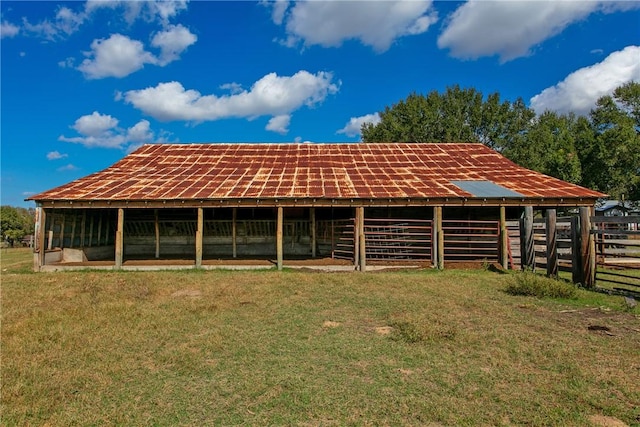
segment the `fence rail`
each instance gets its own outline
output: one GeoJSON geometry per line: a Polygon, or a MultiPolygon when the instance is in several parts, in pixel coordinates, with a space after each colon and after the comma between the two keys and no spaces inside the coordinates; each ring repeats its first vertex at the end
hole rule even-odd
{"type": "Polygon", "coordinates": [[[621,217],[593,217],[594,228],[592,232],[594,236],[596,253],[596,280],[609,284],[616,290],[640,292],[640,216],[625,216],[621,217]]]}
{"type": "Polygon", "coordinates": [[[476,261],[480,260],[493,261],[499,261],[499,248],[500,228],[499,221],[465,220],[442,220],[442,226],[444,237],[444,256],[445,260],[454,261],[476,261]]]}

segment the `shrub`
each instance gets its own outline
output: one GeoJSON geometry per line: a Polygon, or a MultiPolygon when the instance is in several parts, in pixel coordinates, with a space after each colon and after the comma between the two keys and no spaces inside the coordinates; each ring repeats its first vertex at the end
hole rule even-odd
{"type": "Polygon", "coordinates": [[[443,339],[453,339],[456,334],[455,327],[446,324],[442,321],[425,319],[407,319],[395,321],[391,323],[393,328],[391,338],[397,341],[401,341],[410,344],[432,341],[437,341],[443,339]]]}
{"type": "Polygon", "coordinates": [[[517,273],[507,286],[506,291],[510,295],[533,296],[538,297],[561,298],[576,298],[576,287],[569,283],[555,279],[546,277],[530,272],[517,273]]]}

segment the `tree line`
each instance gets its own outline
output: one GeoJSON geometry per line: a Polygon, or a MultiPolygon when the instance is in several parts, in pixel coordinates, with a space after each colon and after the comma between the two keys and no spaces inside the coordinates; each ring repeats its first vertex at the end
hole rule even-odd
{"type": "Polygon", "coordinates": [[[15,207],[6,205],[4,206],[0,206],[0,233],[2,240],[12,246],[20,241],[25,235],[33,234],[34,228],[35,209],[29,208],[15,207]]]}
{"type": "Polygon", "coordinates": [[[433,91],[425,95],[414,93],[379,113],[381,120],[378,124],[366,123],[361,128],[363,142],[479,142],[498,151],[521,166],[605,193],[614,199],[640,200],[640,82],[630,82],[615,89],[612,95],[600,97],[588,116],[547,111],[538,115],[519,98],[513,102],[502,100],[497,92],[485,98],[481,92],[473,88],[448,87],[444,93],[433,91]]]}

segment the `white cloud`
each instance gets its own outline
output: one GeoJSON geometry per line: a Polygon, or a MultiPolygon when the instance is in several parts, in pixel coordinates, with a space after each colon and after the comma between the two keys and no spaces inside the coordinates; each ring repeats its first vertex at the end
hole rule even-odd
{"type": "Polygon", "coordinates": [[[124,77],[142,68],[145,64],[149,63],[154,64],[158,60],[150,53],[145,51],[142,43],[119,34],[115,34],[107,39],[94,40],[91,45],[91,52],[85,53],[89,58],[85,59],[78,68],[88,79],[98,79],[108,77],[124,77]]]}
{"type": "Polygon", "coordinates": [[[350,137],[355,137],[361,135],[361,129],[363,124],[366,123],[378,124],[381,119],[378,113],[373,113],[362,116],[356,117],[352,117],[349,121],[345,126],[345,127],[335,132],[339,134],[344,134],[350,137]]]}
{"type": "Polygon", "coordinates": [[[288,127],[290,123],[291,116],[287,114],[281,115],[273,117],[269,120],[267,126],[264,128],[267,130],[279,133],[284,134],[288,133],[288,127]]]}
{"type": "MultiPolygon", "coordinates": [[[[291,76],[279,76],[274,73],[267,74],[253,84],[250,90],[243,90],[234,94],[219,96],[213,95],[203,95],[195,90],[187,90],[177,81],[161,83],[154,87],[138,90],[132,90],[124,93],[124,100],[146,114],[162,121],[170,121],[181,120],[193,122],[212,121],[231,117],[254,118],[260,116],[285,116],[304,106],[312,107],[323,102],[329,94],[338,92],[340,82],[334,83],[332,73],[320,72],[313,74],[303,70],[291,76]]],[[[283,118],[279,118],[268,126],[282,130],[283,118]]]]}
{"type": "Polygon", "coordinates": [[[67,164],[67,165],[57,168],[57,170],[58,172],[73,171],[78,169],[75,165],[71,164],[67,164]]]}
{"type": "Polygon", "coordinates": [[[137,146],[144,143],[163,142],[164,138],[156,140],[155,135],[150,128],[150,123],[146,120],[141,120],[133,126],[127,129],[118,127],[119,121],[115,118],[109,115],[102,114],[96,111],[89,115],[82,116],[71,126],[80,136],[72,137],[68,137],[61,135],[58,140],[66,142],[77,143],[89,148],[95,147],[124,149],[128,145],[133,145],[137,146]]]}
{"type": "Polygon", "coordinates": [[[281,25],[284,19],[285,14],[289,6],[289,1],[285,0],[276,0],[272,2],[270,1],[266,1],[261,4],[272,7],[272,19],[275,24],[281,25]]]}
{"type": "Polygon", "coordinates": [[[606,13],[640,7],[640,2],[617,1],[496,1],[470,0],[457,9],[451,16],[445,29],[438,38],[438,47],[449,49],[451,56],[463,59],[474,59],[485,56],[499,55],[501,61],[505,62],[530,54],[532,47],[558,34],[571,24],[580,20],[597,11],[606,13]]]}
{"type": "Polygon", "coordinates": [[[582,115],[588,114],[595,105],[598,98],[612,93],[615,88],[631,81],[640,81],[640,46],[629,46],[622,50],[612,53],[600,63],[580,69],[572,73],[559,83],[552,87],[545,89],[539,94],[531,98],[530,103],[531,107],[539,114],[546,110],[550,110],[562,113],[572,112],[582,115]]]}
{"type": "Polygon", "coordinates": [[[22,28],[23,32],[39,36],[51,41],[55,41],[63,39],[67,36],[74,33],[96,13],[101,10],[109,9],[122,11],[122,17],[129,25],[139,19],[149,22],[159,22],[164,26],[169,25],[169,21],[187,8],[187,0],[153,0],[149,1],[107,0],[88,0],[83,8],[79,8],[75,11],[66,6],[60,6],[52,19],[46,18],[41,21],[34,23],[29,22],[26,18],[22,18],[22,27],[6,23],[2,23],[2,37],[12,37],[22,28]]]}
{"type": "MultiPolygon", "coordinates": [[[[170,26],[167,30],[157,33],[152,40],[152,46],[159,48],[161,54],[157,57],[145,49],[141,41],[131,39],[121,34],[113,34],[107,39],[97,39],[92,42],[90,52],[84,52],[87,57],[77,68],[89,79],[99,79],[109,77],[122,78],[143,68],[145,64],[164,66],[178,59],[180,54],[189,46],[196,42],[197,37],[181,25],[176,26],[170,26]]],[[[72,66],[74,58],[69,58],[58,63],[62,67],[72,66]]]]}
{"type": "Polygon", "coordinates": [[[158,61],[159,65],[163,66],[175,60],[179,59],[180,54],[188,47],[197,41],[197,37],[181,24],[176,26],[171,26],[167,29],[156,34],[152,40],[152,46],[159,48],[161,51],[158,61]]]}
{"type": "Polygon", "coordinates": [[[415,0],[413,1],[320,1],[296,2],[287,12],[288,2],[277,2],[272,4],[272,21],[279,25],[284,22],[288,38],[284,43],[292,48],[302,41],[305,46],[318,45],[325,47],[338,47],[346,40],[356,39],[380,52],[386,51],[395,40],[403,36],[424,33],[437,19],[431,0],[415,0]]]}
{"type": "Polygon", "coordinates": [[[242,85],[241,85],[235,82],[231,82],[233,83],[228,83],[221,85],[220,84],[220,89],[229,91],[232,94],[237,94],[243,92],[242,85]]]}
{"type": "Polygon", "coordinates": [[[68,155],[66,154],[60,153],[57,151],[48,152],[46,156],[48,160],[56,160],[68,157],[68,155]]]}
{"type": "Polygon", "coordinates": [[[10,37],[14,37],[15,36],[19,33],[20,29],[19,27],[6,21],[3,21],[0,25],[0,38],[10,37]]]}

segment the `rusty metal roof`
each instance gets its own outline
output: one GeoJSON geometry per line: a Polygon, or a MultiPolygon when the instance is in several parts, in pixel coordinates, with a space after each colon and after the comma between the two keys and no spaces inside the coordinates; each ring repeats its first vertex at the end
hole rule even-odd
{"type": "Polygon", "coordinates": [[[603,194],[520,167],[486,146],[476,143],[401,143],[370,144],[360,143],[322,144],[211,144],[146,144],[109,168],[28,198],[37,201],[135,201],[311,198],[320,199],[474,198],[478,197],[453,183],[461,181],[488,181],[527,198],[600,198],[603,194]]]}

